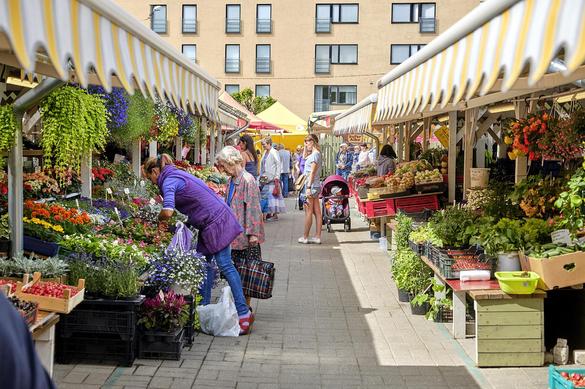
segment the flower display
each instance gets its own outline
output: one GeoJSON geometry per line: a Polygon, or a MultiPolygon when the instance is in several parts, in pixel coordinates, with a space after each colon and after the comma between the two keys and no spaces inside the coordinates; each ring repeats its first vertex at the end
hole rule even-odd
{"type": "Polygon", "coordinates": [[[89,93],[99,95],[104,101],[106,108],[110,114],[108,118],[107,124],[109,131],[114,131],[126,125],[128,118],[128,102],[123,89],[114,87],[111,93],[107,93],[102,86],[91,86],[87,89],[89,93]]]}
{"type": "Polygon", "coordinates": [[[128,244],[119,242],[117,238],[108,238],[101,236],[86,234],[88,235],[75,234],[77,235],[68,235],[64,236],[60,244],[64,248],[70,251],[89,254],[96,257],[102,257],[106,258],[110,261],[134,265],[138,268],[144,268],[148,262],[146,253],[135,244],[128,244]]]}
{"type": "Polygon", "coordinates": [[[114,172],[110,169],[102,167],[95,167],[93,168],[92,169],[92,178],[95,184],[96,183],[102,185],[109,179],[114,176],[114,172]]]}
{"type": "Polygon", "coordinates": [[[172,290],[165,293],[161,292],[154,297],[145,299],[141,308],[140,317],[138,324],[142,325],[145,329],[150,330],[172,331],[176,329],[184,327],[187,323],[188,319],[187,303],[182,295],[175,294],[172,290]]]}
{"type": "Polygon", "coordinates": [[[87,213],[75,208],[67,208],[58,204],[53,204],[49,205],[44,203],[38,203],[31,200],[26,200],[24,204],[24,211],[25,215],[31,218],[36,218],[44,220],[54,224],[58,224],[69,234],[89,231],[91,224],[91,219],[87,213]]]}
{"type": "Polygon", "coordinates": [[[146,283],[147,285],[156,287],[161,290],[167,290],[175,284],[190,291],[195,291],[199,289],[205,279],[206,273],[212,264],[207,262],[204,256],[193,250],[182,252],[175,250],[166,250],[166,252],[160,253],[152,257],[150,264],[152,269],[146,283]]]}
{"type": "Polygon", "coordinates": [[[64,232],[63,227],[40,219],[36,217],[31,218],[23,217],[24,229],[25,234],[42,240],[52,242],[56,242],[60,240],[61,236],[64,232]]]}

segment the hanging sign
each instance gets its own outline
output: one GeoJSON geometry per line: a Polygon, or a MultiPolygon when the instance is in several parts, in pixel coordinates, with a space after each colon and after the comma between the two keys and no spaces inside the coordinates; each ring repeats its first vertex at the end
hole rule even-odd
{"type": "Polygon", "coordinates": [[[359,144],[363,142],[363,135],[359,134],[349,134],[348,133],[347,138],[348,143],[352,143],[359,144]]]}
{"type": "Polygon", "coordinates": [[[443,147],[448,149],[449,145],[449,129],[447,126],[443,126],[434,132],[434,135],[439,141],[443,147]]]}

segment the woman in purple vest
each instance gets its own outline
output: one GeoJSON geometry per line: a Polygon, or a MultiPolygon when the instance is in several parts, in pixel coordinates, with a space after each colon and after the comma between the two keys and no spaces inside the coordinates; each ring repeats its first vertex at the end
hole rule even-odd
{"type": "MultiPolygon", "coordinates": [[[[209,258],[215,258],[218,266],[230,286],[238,313],[242,335],[249,333],[254,317],[246,303],[242,288],[240,277],[231,259],[231,244],[240,234],[243,230],[229,206],[220,198],[201,180],[182,170],[175,167],[170,156],[164,154],[157,158],[150,158],[143,164],[143,175],[157,185],[163,197],[163,209],[159,215],[159,221],[164,222],[171,217],[175,209],[188,217],[187,224],[194,227],[199,231],[198,238],[197,250],[209,258]]],[[[207,280],[201,288],[202,304],[210,304],[213,274],[208,274],[207,280]]]]}

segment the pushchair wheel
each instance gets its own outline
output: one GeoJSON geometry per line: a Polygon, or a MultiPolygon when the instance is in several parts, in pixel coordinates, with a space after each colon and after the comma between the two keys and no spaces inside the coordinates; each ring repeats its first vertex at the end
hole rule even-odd
{"type": "Polygon", "coordinates": [[[326,225],[327,230],[330,234],[332,231],[332,227],[330,222],[329,221],[326,225]]]}
{"type": "Polygon", "coordinates": [[[351,230],[351,220],[349,220],[344,223],[344,231],[346,232],[350,232],[351,230]]]}

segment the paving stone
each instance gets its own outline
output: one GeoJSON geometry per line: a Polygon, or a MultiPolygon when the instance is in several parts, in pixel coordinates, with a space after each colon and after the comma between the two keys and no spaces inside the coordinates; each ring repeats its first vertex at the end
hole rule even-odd
{"type": "Polygon", "coordinates": [[[133,374],[135,375],[152,376],[155,374],[158,368],[157,366],[138,366],[134,372],[133,374]]]}
{"type": "Polygon", "coordinates": [[[62,382],[67,383],[76,384],[80,384],[89,376],[89,372],[72,372],[65,376],[62,382]]]}
{"type": "Polygon", "coordinates": [[[157,389],[166,389],[170,388],[173,383],[173,379],[172,378],[160,377],[153,377],[148,386],[148,388],[157,389]]]}

